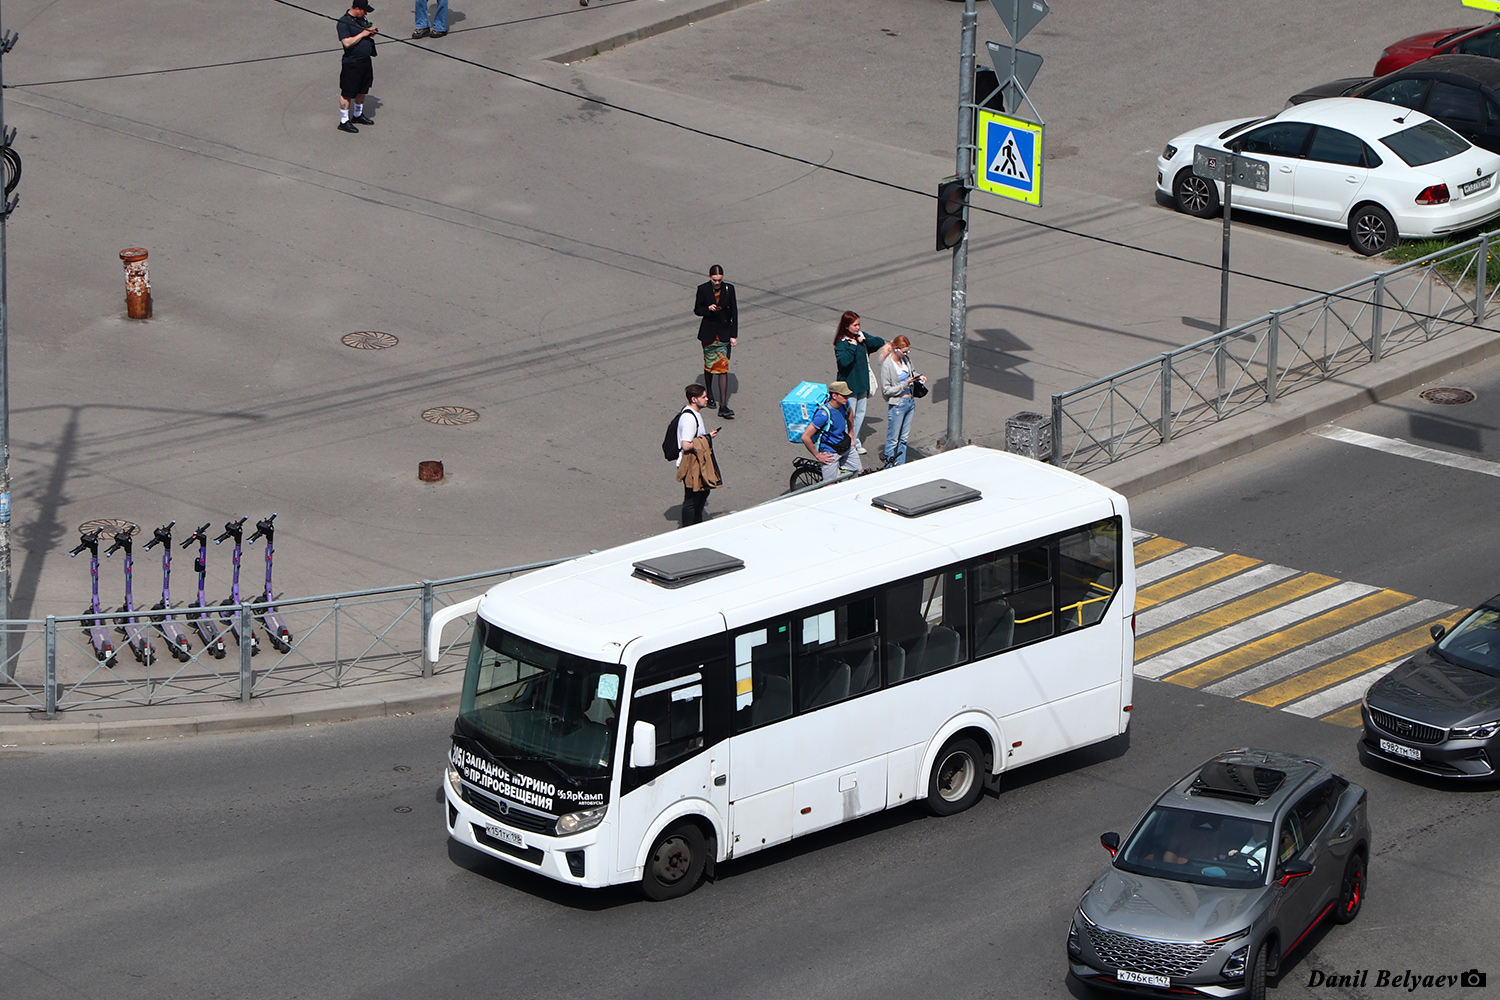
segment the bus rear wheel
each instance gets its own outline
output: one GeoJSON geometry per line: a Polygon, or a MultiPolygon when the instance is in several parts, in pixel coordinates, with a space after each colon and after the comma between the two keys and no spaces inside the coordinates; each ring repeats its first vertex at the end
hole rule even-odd
{"type": "Polygon", "coordinates": [[[701,831],[694,825],[690,823],[670,828],[659,836],[647,858],[641,884],[642,893],[651,900],[660,901],[681,897],[693,891],[701,881],[706,863],[706,843],[701,831]]]}
{"type": "Polygon", "coordinates": [[[958,738],[946,744],[938,756],[930,775],[926,804],[929,811],[936,816],[952,815],[967,809],[976,803],[983,792],[983,755],[978,745],[972,739],[958,738]]]}

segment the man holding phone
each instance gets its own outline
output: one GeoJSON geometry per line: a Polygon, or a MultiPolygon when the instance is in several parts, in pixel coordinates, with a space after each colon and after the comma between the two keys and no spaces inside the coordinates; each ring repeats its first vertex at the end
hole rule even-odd
{"type": "Polygon", "coordinates": [[[350,8],[337,22],[337,31],[343,50],[340,80],[340,96],[341,120],[337,129],[349,133],[358,133],[357,124],[371,125],[375,122],[363,114],[363,104],[373,81],[373,58],[378,54],[373,37],[379,31],[367,20],[367,14],[374,10],[372,0],[354,0],[350,8]]]}

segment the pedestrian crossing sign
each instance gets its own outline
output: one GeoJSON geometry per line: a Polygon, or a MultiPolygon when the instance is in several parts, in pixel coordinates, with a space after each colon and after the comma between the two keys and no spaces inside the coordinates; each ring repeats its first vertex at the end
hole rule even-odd
{"type": "Polygon", "coordinates": [[[1044,126],[1038,123],[986,110],[978,109],[976,187],[1001,196],[1040,206],[1042,190],[1041,170],[1044,126]]]}

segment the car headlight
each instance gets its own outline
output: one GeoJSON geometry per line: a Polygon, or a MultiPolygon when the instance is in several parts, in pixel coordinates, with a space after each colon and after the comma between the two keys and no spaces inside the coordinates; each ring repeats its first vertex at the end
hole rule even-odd
{"type": "Polygon", "coordinates": [[[457,770],[451,767],[446,770],[447,782],[455,797],[462,799],[462,788],[460,775],[457,770]]]}
{"type": "Polygon", "coordinates": [[[556,830],[559,835],[567,835],[574,834],[594,828],[601,823],[607,811],[607,806],[601,806],[565,814],[559,817],[556,823],[556,830]]]}
{"type": "Polygon", "coordinates": [[[1079,940],[1077,921],[1070,921],[1069,931],[1067,941],[1067,948],[1069,953],[1074,956],[1081,955],[1081,946],[1079,940]]]}
{"type": "Polygon", "coordinates": [[[1233,952],[1226,961],[1221,971],[1221,977],[1228,979],[1234,979],[1243,978],[1245,971],[1248,955],[1249,945],[1247,944],[1233,952]]]}
{"type": "Polygon", "coordinates": [[[1471,727],[1453,728],[1449,730],[1449,738],[1454,740],[1489,739],[1500,731],[1500,720],[1495,720],[1471,727]]]}
{"type": "Polygon", "coordinates": [[[1163,154],[1163,158],[1170,161],[1178,154],[1178,149],[1175,145],[1168,144],[1165,148],[1163,154]]]}

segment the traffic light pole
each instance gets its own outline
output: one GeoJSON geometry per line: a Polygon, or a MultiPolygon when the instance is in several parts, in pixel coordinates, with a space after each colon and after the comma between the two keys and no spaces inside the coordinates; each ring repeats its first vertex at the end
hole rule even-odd
{"type": "MultiPolygon", "coordinates": [[[[969,204],[965,193],[963,213],[964,222],[963,235],[953,250],[950,320],[948,421],[946,435],[940,445],[945,450],[963,446],[963,397],[965,377],[967,256],[969,204]]],[[[966,0],[962,20],[960,83],[955,173],[964,179],[965,187],[972,188],[975,147],[973,132],[975,62],[977,23],[975,0],[966,0]]]]}

